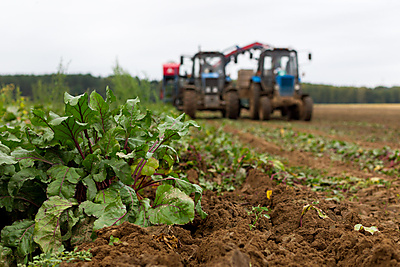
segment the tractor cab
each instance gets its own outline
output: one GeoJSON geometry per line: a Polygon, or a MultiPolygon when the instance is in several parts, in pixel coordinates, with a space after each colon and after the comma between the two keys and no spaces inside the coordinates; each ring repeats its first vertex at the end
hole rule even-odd
{"type": "Polygon", "coordinates": [[[193,62],[192,77],[194,85],[198,88],[201,88],[202,93],[209,95],[219,95],[223,93],[224,86],[226,81],[225,74],[225,66],[224,61],[225,59],[223,54],[218,52],[199,52],[192,57],[193,62]]]}
{"type": "Polygon", "coordinates": [[[298,69],[297,51],[285,48],[275,48],[266,50],[261,54],[259,63],[258,72],[261,76],[261,84],[264,90],[267,94],[278,93],[282,97],[291,97],[296,94],[300,94],[299,90],[300,88],[298,69]]]}
{"type": "MultiPolygon", "coordinates": [[[[185,84],[181,87],[180,94],[180,99],[182,99],[182,110],[191,117],[195,119],[195,114],[197,110],[221,111],[224,117],[235,119],[239,116],[239,110],[240,106],[238,93],[237,89],[232,87],[230,78],[226,76],[225,72],[226,60],[224,54],[216,51],[209,51],[207,52],[199,52],[191,58],[192,64],[192,73],[187,79],[185,84]]],[[[184,57],[181,55],[181,64],[183,64],[184,57]]]]}

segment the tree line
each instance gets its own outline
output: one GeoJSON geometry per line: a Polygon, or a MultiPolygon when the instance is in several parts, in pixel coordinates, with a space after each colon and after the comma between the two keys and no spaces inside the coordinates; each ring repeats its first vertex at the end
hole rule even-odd
{"type": "Polygon", "coordinates": [[[302,87],[303,92],[309,94],[313,99],[315,103],[400,103],[400,87],[383,87],[381,86],[373,88],[359,87],[337,86],[330,85],[316,84],[312,84],[304,83],[302,87]]]}
{"type": "MultiPolygon", "coordinates": [[[[45,103],[53,103],[62,102],[63,93],[66,91],[73,95],[76,95],[95,90],[100,94],[104,96],[106,87],[110,87],[119,97],[121,102],[129,98],[139,96],[143,102],[152,102],[157,100],[162,81],[143,79],[132,76],[117,64],[113,70],[113,75],[106,77],[96,77],[89,74],[66,74],[61,65],[57,73],[42,75],[4,75],[0,76],[0,86],[4,86],[8,84],[13,84],[18,87],[22,96],[25,96],[36,102],[45,103]]],[[[400,87],[376,87],[374,88],[339,86],[303,83],[302,88],[303,92],[311,95],[315,103],[400,103],[400,87]]]]}
{"type": "Polygon", "coordinates": [[[0,76],[0,89],[11,84],[17,88],[14,93],[28,98],[35,103],[43,105],[50,104],[62,103],[64,92],[69,92],[72,96],[94,91],[105,97],[107,86],[113,91],[117,98],[117,103],[122,103],[131,98],[139,97],[142,103],[150,103],[158,100],[159,90],[159,81],[152,81],[132,76],[117,64],[113,70],[113,75],[106,77],[96,77],[89,74],[65,74],[65,70],[61,64],[57,72],[58,73],[42,75],[4,75],[0,76]]]}

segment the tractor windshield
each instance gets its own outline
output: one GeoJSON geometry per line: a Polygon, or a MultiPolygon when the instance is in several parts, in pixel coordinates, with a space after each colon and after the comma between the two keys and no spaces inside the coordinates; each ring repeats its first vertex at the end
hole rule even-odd
{"type": "Polygon", "coordinates": [[[291,51],[271,51],[265,54],[263,68],[263,72],[264,76],[270,76],[273,74],[278,76],[289,75],[296,77],[298,72],[297,67],[297,56],[295,52],[291,51]]]}
{"type": "Polygon", "coordinates": [[[199,77],[204,74],[213,73],[217,74],[219,78],[219,76],[223,76],[224,74],[224,59],[223,55],[203,54],[201,55],[197,55],[194,60],[194,73],[195,77],[199,77]]]}

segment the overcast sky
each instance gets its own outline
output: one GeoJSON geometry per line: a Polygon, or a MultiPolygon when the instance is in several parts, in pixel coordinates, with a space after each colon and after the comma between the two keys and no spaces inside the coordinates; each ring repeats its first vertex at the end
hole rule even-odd
{"type": "Polygon", "coordinates": [[[256,1],[216,0],[191,1],[187,0],[67,0],[0,0],[0,74],[37,74],[54,73],[62,60],[67,67],[67,73],[90,73],[96,76],[109,76],[117,60],[122,68],[131,74],[152,79],[162,79],[162,64],[169,61],[178,61],[181,54],[191,55],[197,52],[199,47],[203,50],[223,50],[234,45],[243,46],[256,41],[284,47],[290,46],[306,55],[309,50],[313,55],[312,62],[302,60],[301,71],[306,73],[303,82],[372,87],[380,85],[391,86],[400,84],[400,0],[260,0],[256,1]]]}

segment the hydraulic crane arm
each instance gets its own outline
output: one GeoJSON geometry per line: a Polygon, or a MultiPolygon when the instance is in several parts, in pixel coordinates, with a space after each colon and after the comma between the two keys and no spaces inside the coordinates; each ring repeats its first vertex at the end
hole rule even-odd
{"type": "Polygon", "coordinates": [[[258,42],[254,42],[254,43],[242,47],[236,46],[235,45],[235,49],[233,51],[223,54],[225,55],[226,63],[224,64],[228,64],[231,60],[232,57],[235,57],[240,54],[243,54],[244,52],[258,49],[263,50],[268,49],[273,47],[267,44],[263,44],[258,42]]]}

